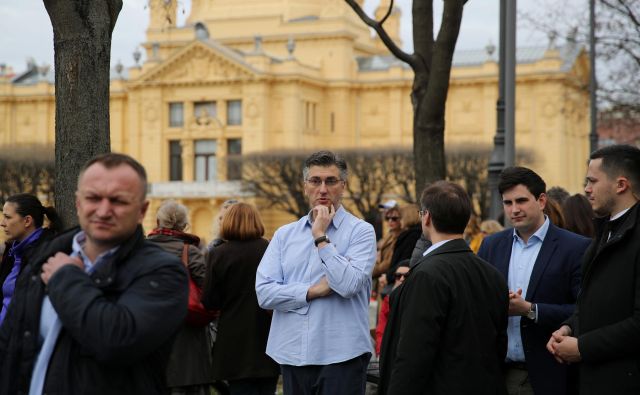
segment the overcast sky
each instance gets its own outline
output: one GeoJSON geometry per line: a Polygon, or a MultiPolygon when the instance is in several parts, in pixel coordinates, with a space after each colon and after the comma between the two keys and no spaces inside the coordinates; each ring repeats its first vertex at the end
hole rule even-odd
{"type": "MultiPolygon", "coordinates": [[[[39,64],[53,64],[53,55],[52,28],[42,0],[3,0],[0,5],[0,62],[12,66],[16,72],[24,71],[28,57],[33,59],[39,64]]],[[[137,46],[145,40],[145,30],[148,24],[147,0],[124,0],[123,8],[120,14],[113,34],[112,51],[112,66],[120,60],[126,67],[134,64],[132,54],[137,46]]],[[[475,49],[484,48],[490,41],[496,45],[498,41],[498,22],[499,0],[469,0],[464,9],[464,14],[457,49],[475,49]]],[[[411,0],[396,0],[403,13],[402,33],[405,49],[411,50],[411,0]]],[[[547,39],[545,35],[520,26],[518,32],[518,46],[547,45],[547,39]]],[[[540,0],[519,0],[518,5],[519,12],[527,12],[535,7],[540,8],[540,0]]],[[[190,10],[190,0],[180,0],[178,23],[182,24],[190,10]]],[[[442,9],[442,1],[436,0],[434,4],[436,13],[438,20],[442,9]]],[[[373,9],[379,0],[367,0],[365,4],[367,9],[373,9]]]]}

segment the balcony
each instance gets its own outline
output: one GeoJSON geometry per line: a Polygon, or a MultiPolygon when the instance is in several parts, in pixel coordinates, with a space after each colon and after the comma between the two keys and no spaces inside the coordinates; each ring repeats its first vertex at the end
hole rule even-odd
{"type": "Polygon", "coordinates": [[[251,195],[243,190],[241,181],[223,181],[193,182],[173,181],[171,182],[164,182],[150,183],[148,187],[148,198],[178,198],[182,199],[195,198],[199,199],[237,197],[243,196],[244,198],[251,195]]]}

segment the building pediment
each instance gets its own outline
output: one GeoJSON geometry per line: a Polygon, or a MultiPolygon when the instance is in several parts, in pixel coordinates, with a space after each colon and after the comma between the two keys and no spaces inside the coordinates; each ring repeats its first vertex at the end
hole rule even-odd
{"type": "Polygon", "coordinates": [[[228,48],[209,40],[208,41],[198,40],[187,45],[156,66],[139,76],[133,84],[157,84],[164,85],[215,82],[228,82],[254,79],[261,73],[244,60],[243,56],[228,48]]]}

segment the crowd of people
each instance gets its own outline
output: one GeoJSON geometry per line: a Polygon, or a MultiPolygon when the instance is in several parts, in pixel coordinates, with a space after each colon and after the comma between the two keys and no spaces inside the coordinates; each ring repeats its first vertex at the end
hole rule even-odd
{"type": "Polygon", "coordinates": [[[370,372],[380,394],[640,394],[640,264],[640,149],[618,145],[593,151],[586,176],[585,194],[571,195],[560,187],[549,188],[531,168],[509,167],[500,174],[499,186],[507,230],[496,220],[480,220],[466,191],[454,182],[438,181],[425,188],[416,204],[380,203],[385,233],[378,241],[373,226],[351,214],[342,203],[348,172],[345,160],[330,151],[318,151],[305,160],[302,179],[310,213],[278,229],[269,241],[259,211],[249,203],[232,200],[223,203],[218,218],[219,236],[207,245],[189,231],[189,214],[185,206],[173,200],[163,202],[155,214],[157,226],[145,235],[141,224],[148,210],[146,169],[129,156],[113,153],[97,156],[84,166],[78,179],[76,204],[79,226],[64,231],[55,210],[27,193],[7,198],[0,223],[8,240],[0,264],[2,299],[0,310],[0,394],[142,394],[209,395],[214,387],[219,393],[273,395],[281,379],[283,394],[365,394],[370,360],[379,360],[379,372],[370,372]],[[378,299],[377,323],[370,323],[369,306],[373,297],[378,299]]]}

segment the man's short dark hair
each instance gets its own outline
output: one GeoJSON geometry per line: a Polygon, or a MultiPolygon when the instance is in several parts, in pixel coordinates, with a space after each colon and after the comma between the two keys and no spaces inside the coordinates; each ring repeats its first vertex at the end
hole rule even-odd
{"type": "Polygon", "coordinates": [[[536,173],[532,170],[524,167],[519,167],[518,166],[505,168],[500,174],[499,179],[498,190],[501,195],[518,185],[524,185],[535,198],[538,199],[542,193],[546,193],[546,185],[543,179],[536,173]]]}
{"type": "Polygon", "coordinates": [[[619,176],[623,176],[630,180],[632,190],[636,195],[640,194],[640,149],[629,145],[611,145],[599,149],[591,153],[590,160],[598,159],[602,159],[601,169],[610,179],[614,179],[619,176]]]}
{"type": "Polygon", "coordinates": [[[346,181],[348,174],[346,161],[341,157],[337,155],[330,151],[323,150],[315,152],[308,157],[305,161],[303,171],[303,177],[306,181],[308,174],[309,170],[312,166],[316,166],[327,167],[334,165],[339,169],[341,179],[346,181]]]}
{"type": "Polygon", "coordinates": [[[79,174],[78,181],[89,167],[97,163],[99,163],[107,169],[112,169],[124,165],[131,167],[136,173],[140,179],[142,185],[143,199],[146,197],[147,187],[147,177],[145,169],[138,161],[127,155],[119,153],[104,153],[96,156],[88,160],[81,169],[79,174]]]}
{"type": "Polygon", "coordinates": [[[439,232],[449,234],[462,234],[469,220],[471,213],[471,202],[467,193],[462,187],[457,184],[446,181],[438,181],[427,187],[423,192],[421,196],[420,202],[422,210],[429,211],[435,229],[439,232]]]}

